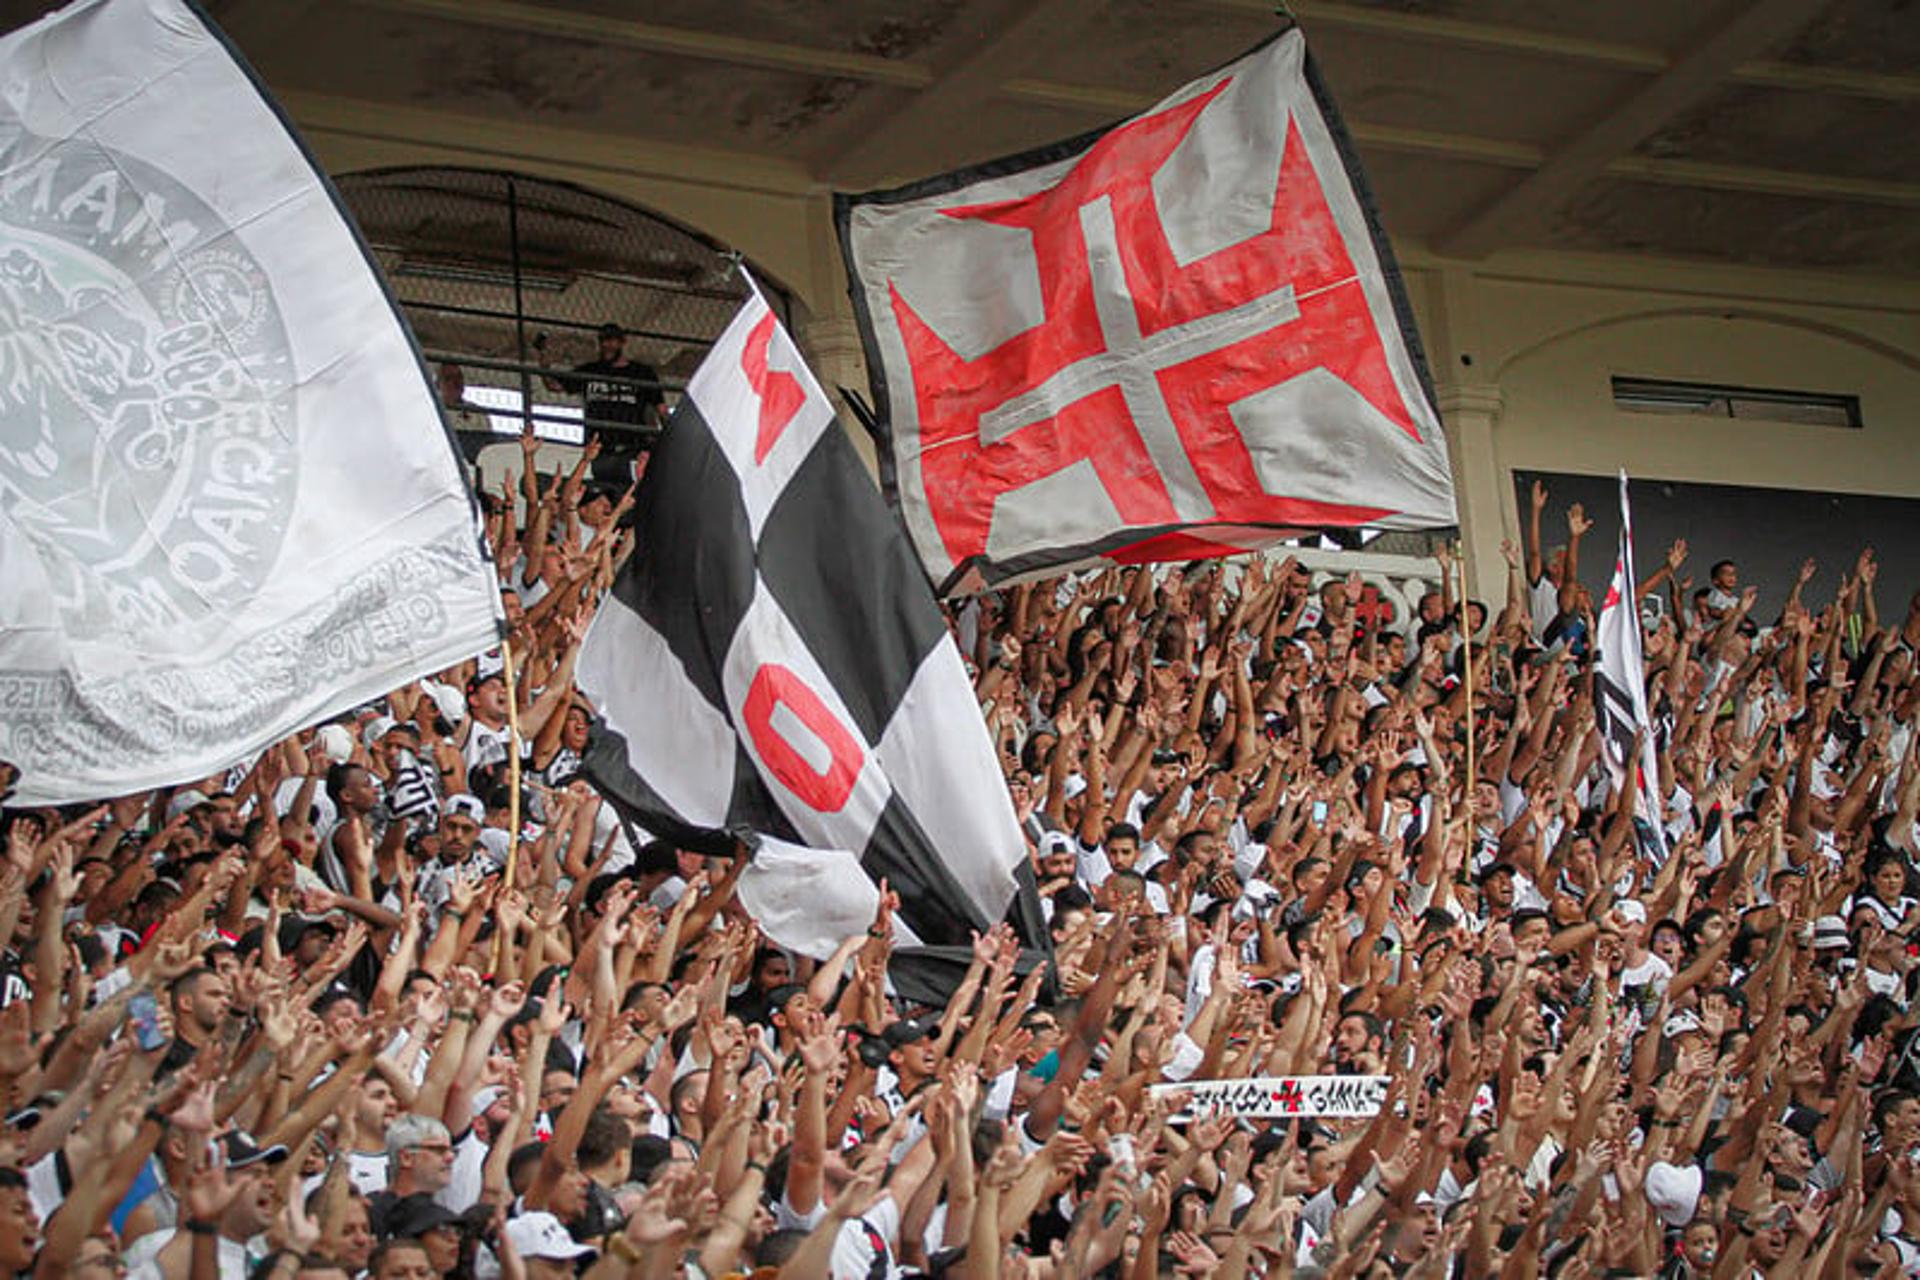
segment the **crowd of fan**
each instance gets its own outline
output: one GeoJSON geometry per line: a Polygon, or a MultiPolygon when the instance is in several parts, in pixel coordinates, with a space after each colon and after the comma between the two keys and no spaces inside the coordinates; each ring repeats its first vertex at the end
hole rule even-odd
{"type": "Polygon", "coordinates": [[[1645,587],[1657,820],[1635,822],[1633,790],[1611,786],[1594,704],[1595,603],[1577,579],[1583,513],[1566,513],[1567,546],[1544,551],[1538,491],[1524,556],[1509,548],[1505,607],[1469,609],[1470,645],[1449,588],[1398,620],[1290,560],[1088,575],[973,600],[953,614],[1033,857],[1052,962],[996,928],[945,1008],[909,1009],[888,994],[889,909],[827,958],[787,955],[760,934],[732,894],[739,863],[680,852],[624,825],[579,774],[592,716],[569,688],[579,638],[624,553],[626,496],[587,488],[584,469],[548,488],[524,478],[527,519],[493,518],[513,634],[526,785],[517,848],[507,781],[508,679],[496,655],[419,682],[219,777],[82,811],[7,811],[0,874],[0,936],[9,939],[0,1022],[0,1273],[81,1277],[713,1276],[1061,1280],[1095,1276],[1920,1276],[1920,1124],[1913,1028],[1920,596],[1894,626],[1880,625],[1871,553],[1814,600],[1810,563],[1778,616],[1763,618],[1729,562],[1695,593],[1678,545],[1645,587]],[[1180,1081],[1340,1074],[1387,1078],[1377,1116],[1274,1119],[1184,1114],[1180,1081]]]}

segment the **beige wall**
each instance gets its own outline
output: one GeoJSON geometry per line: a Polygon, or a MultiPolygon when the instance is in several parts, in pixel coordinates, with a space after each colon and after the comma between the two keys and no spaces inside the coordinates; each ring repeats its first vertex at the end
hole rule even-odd
{"type": "MultiPolygon", "coordinates": [[[[1463,527],[1481,595],[1500,586],[1499,543],[1519,533],[1510,477],[1516,468],[1608,474],[1622,466],[1637,477],[1864,493],[1920,496],[1920,282],[1884,282],[1808,273],[1756,271],[1639,259],[1515,253],[1471,263],[1444,260],[1404,246],[1402,262],[1449,429],[1463,527]],[[1866,426],[1861,431],[1618,413],[1607,381],[1613,373],[1857,394],[1866,426]]],[[[644,205],[729,245],[788,290],[796,305],[797,334],[826,384],[861,385],[861,358],[831,220],[830,195],[795,165],[719,152],[633,145],[577,133],[295,93],[284,101],[322,162],[333,173],[412,164],[468,164],[562,178],[644,205]]]]}
{"type": "Polygon", "coordinates": [[[1893,496],[1920,496],[1920,284],[1617,258],[1513,254],[1473,264],[1435,260],[1416,251],[1406,254],[1409,283],[1452,434],[1463,523],[1482,590],[1499,587],[1499,540],[1519,532],[1511,474],[1518,468],[1607,475],[1622,467],[1635,477],[1893,496]],[[1619,412],[1612,405],[1610,378],[1615,374],[1858,395],[1865,427],[1861,430],[1619,412]]]}

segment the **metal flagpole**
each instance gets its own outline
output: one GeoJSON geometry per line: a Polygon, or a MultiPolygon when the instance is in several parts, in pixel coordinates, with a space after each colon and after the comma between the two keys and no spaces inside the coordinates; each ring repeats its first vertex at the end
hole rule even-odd
{"type": "Polygon", "coordinates": [[[1468,825],[1467,833],[1470,847],[1474,833],[1473,798],[1477,781],[1476,766],[1476,724],[1474,706],[1473,668],[1465,544],[1464,540],[1456,544],[1455,565],[1457,570],[1459,626],[1463,642],[1463,679],[1466,701],[1465,789],[1463,799],[1468,825]]]}
{"type": "MultiPolygon", "coordinates": [[[[505,893],[515,891],[518,852],[521,840],[521,740],[518,717],[515,664],[509,636],[501,637],[501,648],[509,734],[508,780],[509,790],[509,829],[510,839],[501,892],[505,893]]],[[[490,968],[498,975],[505,952],[506,939],[496,914],[494,943],[490,968]]]]}

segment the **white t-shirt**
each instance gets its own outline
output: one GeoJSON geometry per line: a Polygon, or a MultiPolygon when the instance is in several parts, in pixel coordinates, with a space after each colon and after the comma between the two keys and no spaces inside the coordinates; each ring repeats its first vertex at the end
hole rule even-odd
{"type": "Polygon", "coordinates": [[[1544,575],[1530,586],[1528,602],[1532,637],[1537,642],[1543,638],[1546,629],[1559,614],[1558,594],[1560,588],[1544,575]]]}
{"type": "Polygon", "coordinates": [[[370,1197],[387,1189],[389,1179],[388,1158],[385,1151],[369,1152],[355,1150],[348,1152],[348,1177],[350,1184],[364,1196],[370,1197]]]}
{"type": "Polygon", "coordinates": [[[435,1201],[451,1212],[462,1213],[479,1202],[483,1189],[484,1164],[489,1152],[489,1146],[480,1140],[470,1125],[454,1144],[454,1157],[448,1185],[433,1196],[435,1201]]]}
{"type": "Polygon", "coordinates": [[[883,1194],[860,1218],[847,1220],[842,1226],[832,1249],[829,1274],[832,1280],[898,1280],[902,1273],[893,1248],[899,1230],[901,1213],[890,1194],[883,1194]]]}
{"type": "MultiPolygon", "coordinates": [[[[174,1228],[166,1228],[147,1234],[125,1251],[124,1259],[128,1267],[128,1280],[164,1280],[164,1273],[156,1262],[157,1256],[172,1240],[177,1232],[174,1228]]],[[[268,1251],[263,1247],[256,1251],[240,1243],[220,1236],[217,1243],[217,1280],[248,1280],[255,1265],[265,1257],[268,1251]]]]}

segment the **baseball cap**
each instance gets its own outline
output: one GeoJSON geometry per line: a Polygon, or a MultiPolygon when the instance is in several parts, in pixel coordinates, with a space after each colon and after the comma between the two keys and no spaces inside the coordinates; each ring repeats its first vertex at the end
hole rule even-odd
{"type": "Polygon", "coordinates": [[[400,1198],[387,1207],[381,1222],[382,1234],[391,1239],[415,1239],[433,1230],[460,1222],[460,1216],[435,1201],[430,1193],[418,1192],[400,1198]]]}
{"type": "Polygon", "coordinates": [[[1647,920],[1646,907],[1636,898],[1623,898],[1613,904],[1612,911],[1623,919],[1638,924],[1645,924],[1647,920]]]}
{"type": "Polygon", "coordinates": [[[289,953],[298,947],[307,934],[317,931],[323,932],[330,936],[338,936],[339,928],[328,919],[289,915],[281,923],[278,936],[279,949],[284,953],[289,953]]]}
{"type": "Polygon", "coordinates": [[[485,808],[480,800],[469,793],[460,793],[447,798],[442,809],[449,816],[456,815],[466,818],[478,824],[485,824],[485,808]]]}
{"type": "Polygon", "coordinates": [[[230,1130],[217,1139],[224,1157],[225,1167],[229,1171],[243,1169],[261,1163],[276,1165],[286,1160],[289,1154],[287,1146],[277,1144],[264,1148],[258,1147],[252,1136],[241,1130],[230,1130]]]}
{"type": "Polygon", "coordinates": [[[1695,1014],[1690,1011],[1682,1011],[1669,1017],[1664,1024],[1663,1033],[1666,1038],[1673,1039],[1685,1034],[1702,1031],[1701,1024],[1695,1014]]]}
{"type": "Polygon", "coordinates": [[[1703,1174],[1697,1165],[1678,1166],[1655,1160],[1649,1166],[1645,1175],[1643,1190],[1649,1203],[1668,1227],[1683,1227],[1693,1219],[1703,1187],[1703,1174]]]}
{"type": "Polygon", "coordinates": [[[521,1257],[554,1260],[570,1260],[593,1255],[595,1250],[574,1240],[557,1217],[550,1212],[536,1211],[508,1220],[505,1230],[507,1237],[521,1257]]]}
{"type": "Polygon", "coordinates": [[[626,332],[622,326],[615,322],[607,322],[600,325],[596,333],[599,338],[622,338],[626,337],[626,332]]]}
{"type": "Polygon", "coordinates": [[[896,1049],[918,1041],[931,1035],[937,1030],[937,1023],[928,1018],[909,1018],[895,1021],[884,1030],[882,1037],[889,1049],[896,1049]]]}
{"type": "Polygon", "coordinates": [[[1061,854],[1075,852],[1073,837],[1065,833],[1055,831],[1043,834],[1039,843],[1039,857],[1044,858],[1061,854]]]}

